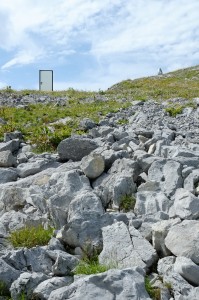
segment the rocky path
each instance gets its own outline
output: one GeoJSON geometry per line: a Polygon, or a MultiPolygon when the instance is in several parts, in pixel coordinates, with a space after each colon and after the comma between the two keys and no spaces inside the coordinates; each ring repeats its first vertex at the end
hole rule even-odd
{"type": "MultiPolygon", "coordinates": [[[[87,119],[82,120],[82,126],[89,131],[86,136],[73,136],[62,141],[59,145],[56,154],[45,153],[37,155],[32,152],[31,146],[24,143],[20,132],[5,133],[4,142],[0,143],[0,281],[5,283],[11,292],[12,299],[18,299],[22,292],[30,299],[51,299],[98,300],[151,299],[144,287],[145,276],[148,275],[152,285],[160,290],[160,300],[199,300],[199,130],[199,98],[193,100],[196,107],[185,107],[181,114],[171,117],[165,110],[169,102],[159,104],[153,101],[143,102],[132,102],[132,106],[115,114],[110,113],[97,124],[87,119]],[[53,226],[56,230],[48,245],[35,247],[14,249],[8,241],[9,232],[26,226],[39,224],[53,226]],[[114,267],[103,273],[83,276],[71,275],[83,254],[86,245],[99,250],[99,263],[114,267]],[[127,209],[121,205],[125,199],[135,199],[134,207],[127,209]]],[[[174,103],[187,103],[182,99],[173,99],[174,103]]]]}

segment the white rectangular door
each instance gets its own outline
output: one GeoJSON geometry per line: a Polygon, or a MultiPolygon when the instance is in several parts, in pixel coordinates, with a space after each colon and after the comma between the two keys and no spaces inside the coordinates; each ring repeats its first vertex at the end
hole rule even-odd
{"type": "Polygon", "coordinates": [[[53,91],[53,71],[51,70],[40,70],[39,73],[39,90],[42,91],[53,91]]]}

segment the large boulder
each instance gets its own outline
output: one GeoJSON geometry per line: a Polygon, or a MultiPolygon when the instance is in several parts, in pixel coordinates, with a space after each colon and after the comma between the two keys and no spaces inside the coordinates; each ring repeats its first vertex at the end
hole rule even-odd
{"type": "Polygon", "coordinates": [[[198,197],[197,197],[190,192],[182,188],[178,189],[177,189],[175,194],[174,203],[169,212],[170,217],[172,217],[176,216],[181,218],[182,219],[198,219],[199,215],[199,201],[198,197]]]}
{"type": "Polygon", "coordinates": [[[102,264],[108,265],[114,268],[114,267],[121,268],[138,266],[144,268],[150,267],[154,263],[156,259],[156,252],[148,241],[144,239],[138,231],[132,226],[128,230],[128,227],[122,222],[117,222],[109,226],[102,228],[103,242],[103,250],[99,256],[99,262],[102,264]]]}
{"type": "Polygon", "coordinates": [[[53,291],[62,287],[65,287],[69,285],[73,282],[73,277],[71,276],[66,276],[64,277],[54,277],[46,280],[42,282],[34,289],[33,294],[33,298],[35,299],[48,300],[51,293],[53,291]]]}
{"type": "Polygon", "coordinates": [[[148,171],[148,179],[150,180],[154,180],[160,182],[160,185],[161,189],[166,195],[168,197],[172,196],[175,192],[177,188],[181,188],[183,184],[182,173],[182,169],[181,164],[177,162],[172,160],[161,159],[152,163],[152,164],[148,171]]]}
{"type": "Polygon", "coordinates": [[[157,222],[156,223],[152,225],[152,240],[153,246],[156,250],[161,256],[166,256],[170,254],[170,252],[165,245],[165,238],[167,235],[170,228],[175,225],[180,223],[182,221],[178,218],[174,219],[166,220],[164,220],[157,222]]]}
{"type": "Polygon", "coordinates": [[[162,192],[148,191],[141,191],[136,194],[136,202],[134,210],[137,215],[153,215],[159,211],[162,211],[168,213],[170,208],[171,204],[169,200],[166,195],[162,192]]]}
{"type": "Polygon", "coordinates": [[[178,273],[187,281],[195,286],[199,286],[199,266],[194,263],[190,258],[184,257],[177,257],[174,266],[174,271],[178,273]]]}
{"type": "Polygon", "coordinates": [[[33,272],[34,273],[23,272],[18,279],[13,282],[10,289],[11,293],[11,296],[13,300],[16,300],[23,296],[24,297],[28,299],[32,299],[32,295],[33,291],[41,282],[46,280],[50,278],[46,275],[41,273],[37,273],[33,272]]]}
{"type": "Polygon", "coordinates": [[[89,179],[78,170],[70,170],[72,171],[64,172],[54,173],[51,177],[48,183],[49,188],[46,193],[46,197],[48,197],[47,204],[51,217],[58,230],[60,228],[67,223],[67,216],[70,202],[78,195],[79,195],[84,191],[91,191],[89,179]]]}
{"type": "Polygon", "coordinates": [[[105,207],[106,207],[110,204],[111,204],[113,208],[117,208],[118,210],[122,197],[128,195],[130,196],[136,192],[136,186],[134,182],[131,174],[124,171],[120,173],[110,174],[103,173],[99,178],[97,178],[93,183],[93,187],[95,191],[99,196],[101,199],[104,206],[105,207]]]}
{"type": "Polygon", "coordinates": [[[21,272],[18,270],[17,270],[12,266],[8,264],[1,258],[0,259],[0,282],[4,282],[7,287],[9,288],[11,286],[12,282],[16,280],[20,275],[21,272]]]}
{"type": "Polygon", "coordinates": [[[91,275],[81,278],[77,280],[69,286],[63,287],[52,292],[49,297],[49,300],[62,300],[66,299],[77,300],[86,300],[91,299],[100,300],[104,299],[109,300],[115,299],[116,300],[132,299],[132,297],[136,299],[143,300],[151,300],[145,289],[144,282],[144,273],[142,269],[138,267],[121,270],[110,270],[101,274],[91,275]]]}
{"type": "Polygon", "coordinates": [[[184,256],[191,259],[191,260],[197,264],[199,264],[199,221],[193,220],[185,220],[179,224],[175,225],[171,227],[165,239],[165,244],[166,246],[174,255],[179,256],[184,256]]]}
{"type": "Polygon", "coordinates": [[[80,161],[83,157],[88,155],[92,151],[98,147],[98,144],[93,140],[88,138],[76,137],[70,137],[72,138],[68,138],[60,142],[60,143],[58,146],[57,150],[61,161],[66,161],[72,159],[70,160],[76,161],[80,161]]]}

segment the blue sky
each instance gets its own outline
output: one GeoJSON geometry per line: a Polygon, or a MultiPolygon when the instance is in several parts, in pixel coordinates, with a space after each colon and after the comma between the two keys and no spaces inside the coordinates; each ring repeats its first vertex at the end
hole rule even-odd
{"type": "Polygon", "coordinates": [[[15,89],[38,89],[39,69],[54,69],[54,90],[62,90],[71,87],[76,89],[93,90],[105,89],[122,80],[156,75],[160,66],[164,72],[166,72],[199,64],[199,0],[85,0],[0,0],[0,87],[11,86],[15,89]]]}

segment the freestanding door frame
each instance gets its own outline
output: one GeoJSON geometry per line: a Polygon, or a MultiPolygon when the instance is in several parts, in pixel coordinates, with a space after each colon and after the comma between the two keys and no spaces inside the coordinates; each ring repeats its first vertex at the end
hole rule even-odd
{"type": "Polygon", "coordinates": [[[53,70],[39,70],[39,90],[42,91],[53,91],[53,70]],[[43,78],[45,73],[49,74],[48,75],[49,77],[51,72],[51,80],[46,81],[44,85],[44,83],[43,78]]]}

